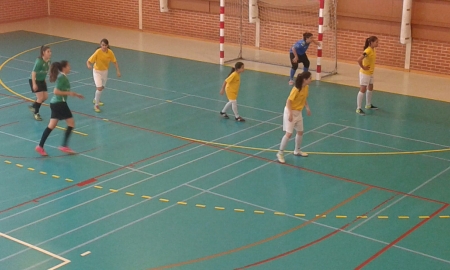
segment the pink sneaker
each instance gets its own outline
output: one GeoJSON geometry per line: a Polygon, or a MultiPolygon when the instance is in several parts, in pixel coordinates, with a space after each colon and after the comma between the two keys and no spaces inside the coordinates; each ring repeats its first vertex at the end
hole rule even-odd
{"type": "Polygon", "coordinates": [[[68,147],[60,146],[58,149],[63,152],[69,154],[74,154],[77,153],[68,147]]]}
{"type": "Polygon", "coordinates": [[[42,147],[38,145],[39,146],[36,146],[35,150],[42,156],[48,156],[48,155],[43,148],[44,147],[42,147]]]}

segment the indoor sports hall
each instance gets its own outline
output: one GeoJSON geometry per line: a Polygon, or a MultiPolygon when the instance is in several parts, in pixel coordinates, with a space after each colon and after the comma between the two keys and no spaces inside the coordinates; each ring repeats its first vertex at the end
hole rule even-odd
{"type": "MultiPolygon", "coordinates": [[[[212,11],[219,8],[219,2],[212,0],[169,0],[167,11],[156,0],[110,1],[104,16],[94,15],[102,6],[101,1],[37,1],[46,7],[30,3],[24,16],[15,2],[7,0],[10,10],[0,25],[0,270],[34,269],[88,270],[181,269],[203,270],[236,269],[450,269],[449,233],[450,221],[450,72],[441,70],[450,64],[449,41],[430,40],[425,43],[434,48],[439,45],[440,71],[430,64],[432,49],[421,52],[412,42],[410,70],[403,69],[405,55],[395,66],[391,46],[402,47],[398,35],[372,31],[359,32],[351,60],[339,53],[339,49],[354,39],[337,33],[337,73],[311,82],[308,99],[312,116],[304,115],[304,135],[302,149],[309,157],[293,156],[294,140],[290,140],[285,153],[286,164],[279,163],[276,156],[283,134],[283,110],[292,87],[288,84],[290,65],[254,61],[251,57],[289,61],[288,51],[228,43],[225,35],[225,65],[219,65],[219,15],[212,11]],[[69,97],[67,101],[76,123],[68,145],[78,154],[68,155],[58,150],[67,126],[62,120],[46,141],[47,158],[34,151],[51,116],[48,99],[39,111],[43,121],[36,121],[28,108],[36,96],[30,91],[29,78],[40,48],[44,44],[51,47],[53,61],[68,60],[72,69],[68,76],[72,90],[83,95],[84,99],[69,97]],[[354,113],[359,85],[357,57],[362,53],[365,37],[377,35],[380,41],[377,50],[373,102],[380,110],[365,110],[365,116],[354,113]],[[97,49],[102,38],[107,38],[120,66],[121,77],[117,77],[112,63],[102,99],[101,113],[94,112],[92,101],[95,91],[92,73],[86,66],[87,59],[97,49]],[[238,100],[239,112],[246,122],[236,122],[230,110],[230,119],[223,119],[219,113],[228,100],[218,92],[237,60],[244,63],[238,100]],[[180,23],[181,13],[200,18],[210,14],[201,10],[206,2],[211,8],[214,31],[189,32],[194,25],[180,23]],[[150,29],[149,17],[161,13],[171,17],[181,33],[150,29]],[[134,22],[123,20],[129,10],[121,5],[137,8],[144,10],[134,22]],[[210,41],[201,37],[203,33],[214,35],[210,41]],[[84,8],[88,17],[75,15],[84,8]],[[417,63],[416,54],[422,54],[423,62],[417,63]],[[234,59],[241,52],[243,60],[234,59]]],[[[338,27],[347,27],[358,18],[346,4],[348,0],[339,0],[337,9],[338,27]]],[[[414,9],[450,11],[450,2],[417,0],[414,9]]],[[[431,32],[450,28],[448,24],[422,26],[414,19],[424,15],[412,13],[413,35],[423,35],[425,27],[431,32]]],[[[317,47],[311,45],[308,51],[315,72],[317,47]]],[[[402,1],[384,0],[394,5],[401,20],[402,1]]],[[[266,25],[261,22],[261,47],[268,46],[263,38],[266,25]]],[[[47,81],[50,99],[56,85],[47,81]]],[[[254,39],[246,25],[242,35],[254,39]]],[[[287,49],[301,37],[301,33],[290,41],[287,49]]],[[[400,22],[384,19],[392,27],[400,22]]],[[[225,33],[227,20],[225,3],[225,33]]]]}

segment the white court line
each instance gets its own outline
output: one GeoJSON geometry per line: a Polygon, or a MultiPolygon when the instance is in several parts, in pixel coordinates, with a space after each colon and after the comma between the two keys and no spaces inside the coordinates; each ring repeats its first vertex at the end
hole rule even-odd
{"type": "MultiPolygon", "coordinates": [[[[399,151],[409,151],[411,150],[407,150],[393,147],[380,144],[374,143],[369,142],[355,139],[351,138],[344,137],[342,136],[338,136],[334,135],[333,137],[339,138],[347,140],[353,141],[364,144],[372,145],[385,148],[394,150],[399,151]]],[[[427,154],[420,154],[423,156],[446,161],[450,161],[450,159],[443,158],[434,156],[427,154]]],[[[313,131],[316,133],[326,135],[327,133],[320,132],[318,131],[313,131]]]]}
{"type": "Polygon", "coordinates": [[[27,83],[29,79],[24,77],[19,79],[8,81],[4,81],[5,84],[18,81],[23,80],[27,80],[27,83]]]}
{"type": "Polygon", "coordinates": [[[71,262],[71,261],[67,259],[50,252],[38,247],[25,242],[18,239],[10,236],[3,233],[0,233],[0,237],[3,237],[8,239],[14,242],[18,243],[27,247],[35,250],[42,253],[54,258],[63,262],[61,263],[48,269],[49,270],[55,270],[71,262]]]}
{"type": "MultiPolygon", "coordinates": [[[[186,186],[214,195],[228,199],[234,201],[255,207],[255,208],[262,209],[266,211],[275,212],[281,212],[276,210],[255,204],[245,201],[224,195],[209,190],[205,190],[188,184],[186,186]]],[[[344,233],[376,242],[386,245],[389,245],[390,243],[363,235],[359,234],[353,232],[328,225],[315,221],[311,223],[333,230],[338,230],[344,233]]],[[[450,264],[450,261],[437,257],[424,253],[396,245],[392,246],[394,247],[409,252],[416,254],[436,260],[450,264]]],[[[310,221],[306,218],[298,217],[287,213],[284,215],[290,218],[298,219],[304,221],[310,221]]]]}
{"type": "Polygon", "coordinates": [[[23,100],[15,100],[15,101],[7,103],[2,104],[1,103],[0,108],[7,107],[7,105],[16,104],[24,103],[23,102],[23,100]]]}
{"type": "Polygon", "coordinates": [[[383,208],[370,217],[366,219],[360,223],[349,230],[350,232],[361,226],[382,212],[388,209],[397,203],[410,195],[436,178],[443,174],[447,171],[450,170],[450,166],[448,167],[439,173],[429,179],[420,185],[404,195],[400,198],[383,208]]]}
{"type": "Polygon", "coordinates": [[[188,96],[183,96],[178,98],[172,99],[169,101],[163,102],[149,106],[142,109],[141,109],[134,111],[129,112],[124,114],[125,115],[133,114],[134,113],[149,109],[150,108],[151,108],[162,105],[173,102],[173,101],[185,98],[188,96]]]}
{"type": "MultiPolygon", "coordinates": [[[[214,101],[225,103],[226,102],[222,100],[209,98],[197,95],[189,94],[184,92],[180,92],[166,89],[148,85],[133,82],[112,78],[107,79],[121,82],[126,83],[142,86],[149,88],[151,88],[174,93],[183,94],[187,96],[214,101]]],[[[282,112],[279,112],[263,109],[256,107],[249,106],[239,103],[239,106],[242,107],[250,108],[251,109],[263,111],[271,113],[279,114],[282,112]]],[[[286,97],[287,99],[287,94],[286,97]]]]}
{"type": "MultiPolygon", "coordinates": [[[[0,219],[2,221],[38,208],[72,195],[82,191],[91,188],[90,186],[83,188],[57,198],[51,200],[33,207],[21,211],[6,217],[0,219]]],[[[185,150],[159,160],[138,168],[139,169],[145,168],[164,161],[171,158],[176,156],[181,155],[190,151],[199,148],[204,147],[207,145],[201,144],[189,149],[185,150]]],[[[264,123],[261,123],[232,133],[218,138],[212,141],[217,141],[237,134],[244,131],[252,129],[254,127],[262,125],[264,123]]],[[[97,184],[101,184],[133,172],[134,171],[129,171],[119,175],[102,181],[97,184]]],[[[325,126],[325,124],[317,128],[325,126]]],[[[247,139],[241,142],[249,140],[247,139]]]]}
{"type": "Polygon", "coordinates": [[[348,127],[354,129],[361,130],[374,133],[397,138],[419,142],[433,145],[441,147],[449,148],[450,146],[446,145],[439,144],[427,141],[420,140],[406,137],[401,136],[397,135],[390,134],[372,130],[354,127],[344,125],[335,123],[330,123],[330,124],[339,126],[348,127]]]}

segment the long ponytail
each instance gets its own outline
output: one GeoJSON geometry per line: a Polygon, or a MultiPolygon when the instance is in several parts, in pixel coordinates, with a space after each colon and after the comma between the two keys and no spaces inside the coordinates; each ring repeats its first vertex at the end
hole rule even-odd
{"type": "Polygon", "coordinates": [[[374,42],[378,40],[379,39],[375,36],[371,36],[365,40],[364,50],[368,48],[372,42],[374,42]]]}
{"type": "Polygon", "coordinates": [[[311,72],[307,71],[306,71],[299,74],[298,75],[295,82],[295,86],[299,91],[300,92],[303,87],[303,82],[311,77],[311,72]]]}
{"type": "Polygon", "coordinates": [[[50,47],[46,45],[42,45],[40,49],[40,53],[38,57],[39,58],[43,58],[44,52],[48,50],[49,48],[50,50],[50,47]]]}
{"type": "Polygon", "coordinates": [[[236,62],[235,66],[231,69],[231,71],[228,76],[229,76],[238,69],[240,69],[243,65],[244,67],[244,63],[240,62],[236,62]]]}
{"type": "Polygon", "coordinates": [[[59,73],[60,71],[61,73],[62,69],[66,67],[68,63],[68,61],[64,60],[60,61],[62,62],[53,62],[50,68],[50,72],[49,79],[51,83],[55,82],[59,73]]]}

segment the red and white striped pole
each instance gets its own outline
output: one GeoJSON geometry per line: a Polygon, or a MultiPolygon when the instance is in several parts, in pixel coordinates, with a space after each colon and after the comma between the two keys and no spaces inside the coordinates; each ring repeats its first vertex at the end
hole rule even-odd
{"type": "Polygon", "coordinates": [[[223,65],[224,63],[224,29],[225,11],[225,0],[220,0],[220,65],[223,65]]]}
{"type": "Polygon", "coordinates": [[[322,51],[323,31],[323,25],[324,21],[323,16],[324,10],[325,0],[319,0],[320,4],[319,15],[318,37],[318,42],[321,44],[318,46],[317,57],[317,61],[316,76],[316,80],[320,80],[321,78],[321,63],[322,51]]]}

